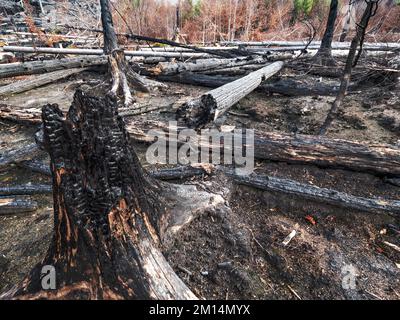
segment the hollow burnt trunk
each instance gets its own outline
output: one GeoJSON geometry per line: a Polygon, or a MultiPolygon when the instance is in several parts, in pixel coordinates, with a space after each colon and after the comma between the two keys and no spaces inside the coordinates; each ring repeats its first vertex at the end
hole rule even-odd
{"type": "Polygon", "coordinates": [[[129,145],[129,139],[122,119],[117,114],[117,101],[111,94],[105,98],[97,98],[88,96],[77,90],[72,105],[65,119],[56,105],[48,105],[43,108],[44,144],[51,157],[51,168],[53,176],[54,222],[54,231],[53,240],[44,260],[36,266],[22,283],[17,287],[0,297],[22,299],[193,299],[196,298],[176,275],[163,256],[158,247],[169,216],[159,192],[161,186],[144,172],[135,153],[129,145]],[[43,290],[41,284],[41,269],[45,265],[55,266],[57,290],[43,290]]]}

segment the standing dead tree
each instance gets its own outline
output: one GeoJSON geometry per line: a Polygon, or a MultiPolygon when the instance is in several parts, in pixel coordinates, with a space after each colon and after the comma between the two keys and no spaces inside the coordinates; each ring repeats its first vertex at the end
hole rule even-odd
{"type": "Polygon", "coordinates": [[[338,0],[331,0],[330,9],[326,29],[322,40],[321,45],[314,59],[318,64],[325,65],[334,65],[336,64],[332,56],[332,43],[334,34],[335,24],[337,18],[338,10],[338,0]]]}
{"type": "Polygon", "coordinates": [[[319,134],[324,135],[333,121],[340,107],[342,102],[346,95],[349,85],[351,78],[352,69],[357,63],[361,53],[364,37],[370,20],[372,16],[374,16],[378,8],[379,0],[365,0],[367,5],[364,12],[360,22],[357,26],[356,34],[351,43],[350,50],[347,59],[338,94],[330,109],[328,114],[320,130],[319,134]],[[358,54],[357,53],[357,48],[360,47],[358,54]]]}
{"type": "Polygon", "coordinates": [[[143,91],[148,92],[149,88],[145,78],[142,77],[131,69],[126,62],[125,55],[123,49],[118,46],[117,38],[113,23],[112,16],[110,9],[109,0],[100,0],[101,8],[101,17],[103,26],[104,42],[104,53],[108,56],[110,71],[113,81],[111,92],[116,95],[122,92],[124,99],[124,104],[128,106],[135,102],[130,90],[129,84],[131,84],[138,89],[143,91]]]}

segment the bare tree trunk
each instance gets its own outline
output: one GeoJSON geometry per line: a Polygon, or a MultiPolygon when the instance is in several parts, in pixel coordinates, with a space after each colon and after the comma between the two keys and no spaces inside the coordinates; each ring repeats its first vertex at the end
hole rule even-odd
{"type": "Polygon", "coordinates": [[[334,32],[335,24],[337,18],[338,8],[338,0],[331,0],[329,15],[325,32],[322,40],[321,45],[315,57],[314,56],[314,61],[322,65],[334,65],[336,64],[332,56],[332,44],[334,32]]]}
{"type": "Polygon", "coordinates": [[[347,6],[347,11],[345,19],[343,26],[342,33],[341,33],[339,41],[342,42],[344,42],[347,36],[347,35],[351,28],[354,23],[351,21],[355,19],[356,4],[354,3],[360,0],[348,0],[349,4],[347,6]]]}
{"type": "Polygon", "coordinates": [[[319,134],[324,135],[335,118],[339,108],[340,108],[341,104],[347,93],[351,77],[352,70],[354,65],[357,61],[358,57],[356,57],[357,48],[359,45],[362,46],[362,42],[367,29],[370,18],[374,15],[378,6],[379,0],[366,0],[367,6],[364,12],[360,22],[357,28],[357,32],[354,38],[351,43],[349,54],[347,58],[343,76],[342,75],[341,85],[337,96],[320,130],[319,134]]]}
{"type": "Polygon", "coordinates": [[[237,15],[238,4],[238,0],[234,0],[235,2],[234,10],[233,21],[233,25],[232,29],[231,33],[232,32],[230,40],[233,41],[235,39],[236,31],[237,15]]]}

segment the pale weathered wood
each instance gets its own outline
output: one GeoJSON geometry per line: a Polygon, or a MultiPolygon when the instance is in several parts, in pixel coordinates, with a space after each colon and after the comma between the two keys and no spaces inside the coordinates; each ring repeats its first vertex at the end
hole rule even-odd
{"type": "Polygon", "coordinates": [[[226,112],[235,104],[254,90],[261,84],[261,82],[269,78],[281,70],[284,64],[280,61],[278,61],[262,68],[244,77],[208,92],[199,97],[184,104],[178,109],[177,114],[178,119],[183,121],[190,127],[200,128],[209,122],[215,120],[226,112]]]}
{"type": "MultiPolygon", "coordinates": [[[[245,42],[237,41],[232,42],[222,42],[222,44],[237,47],[287,47],[288,50],[294,47],[303,49],[308,43],[308,41],[263,41],[259,42],[253,41],[245,42]]],[[[400,43],[395,42],[391,42],[385,43],[386,42],[377,43],[365,42],[362,49],[384,51],[389,50],[395,50],[400,48],[400,43]]],[[[332,49],[341,50],[350,48],[350,42],[332,42],[332,49]]],[[[309,44],[308,48],[318,49],[321,45],[321,41],[313,41],[309,44]]]]}
{"type": "Polygon", "coordinates": [[[61,70],[52,72],[39,75],[29,79],[14,82],[8,85],[0,87],[0,96],[12,95],[28,91],[45,85],[51,83],[53,83],[59,80],[64,79],[74,74],[77,74],[88,69],[84,68],[73,68],[75,69],[61,70]]]}
{"type": "MultiPolygon", "coordinates": [[[[36,47],[4,46],[3,49],[6,52],[14,52],[33,53],[56,54],[86,55],[104,55],[103,49],[85,49],[63,48],[36,47]]],[[[134,51],[124,50],[125,56],[152,57],[180,58],[209,58],[213,57],[212,55],[203,53],[181,52],[167,52],[145,51],[134,51]]]]}
{"type": "Polygon", "coordinates": [[[0,196],[5,196],[24,195],[45,194],[51,194],[52,192],[52,186],[50,185],[38,184],[24,184],[26,185],[8,186],[0,186],[0,196]]]}
{"type": "Polygon", "coordinates": [[[159,63],[156,67],[150,70],[154,74],[158,75],[159,74],[167,75],[176,74],[183,72],[194,72],[227,68],[242,66],[251,64],[254,65],[260,64],[264,64],[268,63],[268,59],[261,57],[245,57],[247,58],[224,59],[204,59],[198,60],[192,63],[180,62],[163,62],[159,63]]]}
{"type": "Polygon", "coordinates": [[[83,68],[92,66],[103,65],[107,64],[107,58],[103,56],[104,57],[83,57],[76,58],[69,58],[49,60],[39,61],[10,63],[8,64],[0,64],[0,78],[14,77],[15,76],[36,74],[50,72],[60,70],[75,68],[83,68]]]}

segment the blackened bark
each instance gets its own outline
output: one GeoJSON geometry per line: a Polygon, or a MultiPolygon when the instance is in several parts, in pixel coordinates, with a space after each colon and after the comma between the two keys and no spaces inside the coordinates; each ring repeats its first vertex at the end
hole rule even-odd
{"type": "Polygon", "coordinates": [[[116,98],[110,95],[105,98],[94,98],[78,90],[65,120],[59,108],[55,105],[48,105],[43,108],[44,144],[50,155],[53,180],[54,218],[54,234],[52,243],[44,260],[35,267],[28,276],[19,286],[0,297],[22,299],[183,299],[195,297],[176,275],[158,249],[158,243],[168,215],[160,193],[160,185],[144,172],[135,153],[129,144],[129,138],[122,119],[118,116],[116,98]],[[41,284],[41,270],[44,265],[55,266],[57,290],[43,290],[41,284]]]}
{"type": "Polygon", "coordinates": [[[337,18],[338,8],[338,0],[331,0],[329,15],[326,28],[321,44],[320,48],[317,53],[314,59],[323,65],[333,65],[335,64],[334,60],[332,56],[332,43],[334,34],[335,24],[337,18]]]}
{"type": "Polygon", "coordinates": [[[100,0],[101,10],[101,17],[103,26],[104,42],[104,53],[108,55],[110,72],[113,80],[111,92],[114,95],[122,94],[124,99],[124,104],[129,107],[134,101],[134,100],[129,87],[129,83],[133,85],[140,90],[147,92],[149,91],[145,83],[145,79],[132,70],[125,60],[125,55],[123,49],[118,47],[118,43],[116,34],[114,28],[112,16],[110,8],[109,0],[100,0]]]}
{"type": "Polygon", "coordinates": [[[104,41],[104,53],[107,55],[111,54],[113,50],[117,49],[118,47],[118,42],[116,34],[113,23],[109,2],[109,0],[100,0],[101,8],[101,18],[103,27],[104,41]]]}

